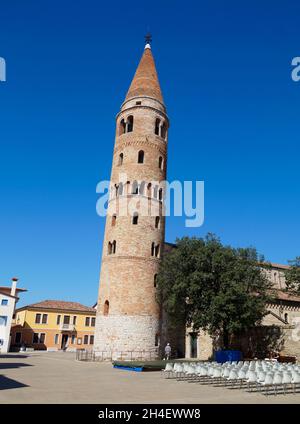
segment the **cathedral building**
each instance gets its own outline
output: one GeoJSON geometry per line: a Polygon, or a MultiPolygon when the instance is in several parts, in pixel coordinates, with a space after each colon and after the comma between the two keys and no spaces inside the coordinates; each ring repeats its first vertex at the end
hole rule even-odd
{"type": "MultiPolygon", "coordinates": [[[[262,272],[266,273],[267,277],[272,284],[272,301],[266,305],[266,314],[261,323],[244,334],[232,340],[231,346],[238,350],[242,350],[244,357],[250,358],[257,357],[261,358],[275,353],[286,356],[300,357],[300,296],[290,293],[286,289],[286,284],[285,273],[289,266],[272,263],[266,268],[262,266],[262,272]]],[[[216,348],[212,339],[204,330],[195,331],[191,328],[187,328],[185,336],[185,358],[211,359],[216,348]]]]}

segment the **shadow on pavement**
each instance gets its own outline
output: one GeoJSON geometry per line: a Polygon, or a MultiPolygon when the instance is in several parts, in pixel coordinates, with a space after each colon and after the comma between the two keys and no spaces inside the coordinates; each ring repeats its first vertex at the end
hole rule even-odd
{"type": "Polygon", "coordinates": [[[28,385],[21,383],[15,380],[9,378],[2,375],[0,375],[0,390],[12,389],[16,388],[29,387],[28,385]]]}
{"type": "Polygon", "coordinates": [[[0,363],[0,369],[9,369],[25,367],[31,366],[33,365],[19,362],[14,362],[16,363],[0,363]]]}
{"type": "Polygon", "coordinates": [[[1,355],[0,353],[0,359],[15,359],[26,358],[29,356],[27,355],[20,354],[10,355],[3,354],[1,355]]]}

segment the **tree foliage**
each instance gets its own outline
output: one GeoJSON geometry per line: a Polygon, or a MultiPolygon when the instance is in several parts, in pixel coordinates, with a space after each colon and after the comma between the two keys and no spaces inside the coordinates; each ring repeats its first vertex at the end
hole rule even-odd
{"type": "Polygon", "coordinates": [[[260,266],[263,259],[259,257],[255,248],[237,249],[227,246],[223,246],[218,238],[209,233],[204,239],[194,238],[184,238],[177,240],[175,248],[163,258],[158,276],[158,299],[174,323],[180,323],[190,326],[195,330],[203,329],[213,336],[222,333],[224,345],[227,348],[229,335],[243,331],[259,322],[265,314],[270,284],[265,274],[261,270],[260,266]]]}
{"type": "Polygon", "coordinates": [[[298,293],[296,294],[300,294],[300,257],[296,257],[293,261],[289,261],[290,269],[287,270],[285,274],[286,278],[286,283],[288,291],[289,290],[298,293]]]}

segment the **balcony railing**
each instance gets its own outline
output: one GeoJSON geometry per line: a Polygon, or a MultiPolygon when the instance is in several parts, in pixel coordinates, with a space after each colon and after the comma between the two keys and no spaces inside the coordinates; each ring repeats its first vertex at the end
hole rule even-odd
{"type": "Polygon", "coordinates": [[[61,331],[69,331],[73,332],[77,330],[76,329],[75,325],[71,324],[65,324],[64,323],[60,324],[60,327],[59,327],[61,331]]]}

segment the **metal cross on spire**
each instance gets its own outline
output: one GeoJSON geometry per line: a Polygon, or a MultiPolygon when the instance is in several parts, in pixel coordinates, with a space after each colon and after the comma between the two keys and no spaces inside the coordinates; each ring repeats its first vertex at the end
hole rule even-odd
{"type": "Polygon", "coordinates": [[[147,32],[146,36],[145,34],[145,42],[146,44],[150,44],[152,41],[152,36],[150,32],[147,32]]]}

